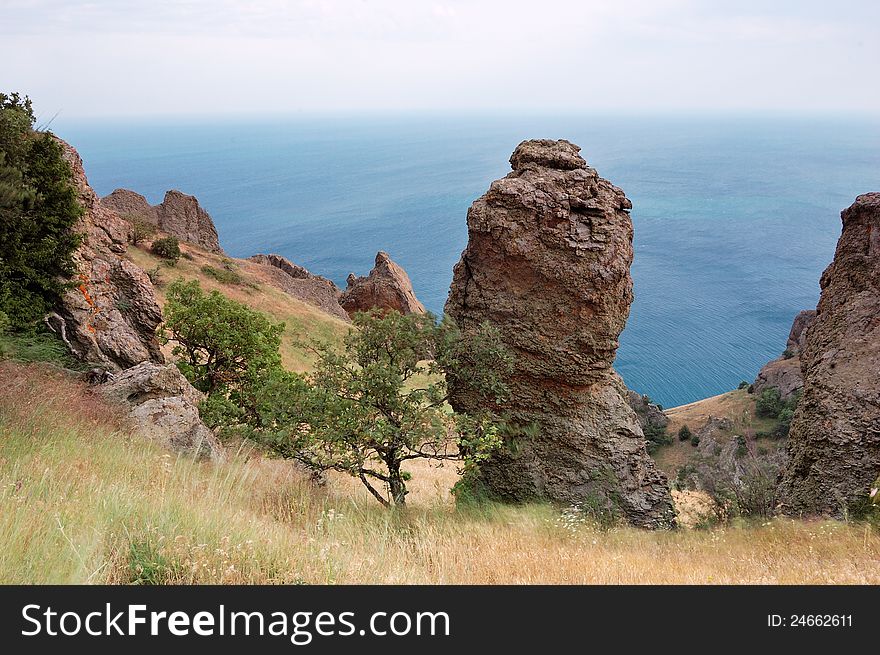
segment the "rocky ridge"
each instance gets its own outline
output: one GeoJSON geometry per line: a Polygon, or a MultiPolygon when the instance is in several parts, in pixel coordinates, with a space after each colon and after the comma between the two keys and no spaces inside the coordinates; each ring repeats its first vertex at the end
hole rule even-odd
{"type": "Polygon", "coordinates": [[[786,353],[776,359],[769,362],[760,370],[752,386],[753,393],[759,394],[768,388],[777,387],[783,400],[789,399],[803,389],[803,379],[801,373],[800,353],[806,340],[806,331],[816,318],[816,310],[802,310],[794,319],[786,345],[786,353]]]}
{"type": "Polygon", "coordinates": [[[359,312],[374,309],[385,311],[395,310],[403,314],[416,313],[423,314],[426,310],[422,304],[416,297],[409,277],[402,267],[392,261],[387,253],[381,251],[376,254],[374,267],[366,277],[358,277],[352,273],[348,277],[346,290],[342,293],[339,302],[350,317],[359,312]]]}

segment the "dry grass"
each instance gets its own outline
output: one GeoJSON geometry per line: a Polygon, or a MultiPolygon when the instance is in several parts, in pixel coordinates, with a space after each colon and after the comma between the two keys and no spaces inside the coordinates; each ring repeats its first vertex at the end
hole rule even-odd
{"type": "Polygon", "coordinates": [[[349,324],[309,304],[299,300],[271,285],[261,273],[260,267],[245,260],[238,260],[203,251],[189,244],[181,243],[181,250],[190,257],[181,258],[173,268],[165,264],[143,247],[130,247],[126,256],[135,264],[147,271],[158,269],[163,282],[156,290],[160,304],[164,306],[165,298],[164,290],[168,283],[180,278],[199,280],[203,289],[219,291],[228,297],[266,314],[277,322],[284,322],[286,327],[282,339],[281,352],[284,364],[288,369],[300,372],[308,370],[313,360],[312,355],[299,346],[299,342],[314,339],[332,343],[339,343],[350,328],[349,324]],[[202,266],[208,266],[222,270],[226,262],[231,262],[242,279],[243,284],[225,284],[203,271],[202,266]]]}
{"type": "Polygon", "coordinates": [[[873,527],[855,524],[775,520],[762,524],[737,524],[718,528],[654,533],[625,528],[602,531],[577,514],[539,505],[512,507],[493,505],[456,509],[445,490],[455,478],[454,469],[414,469],[412,505],[405,513],[386,512],[348,480],[332,479],[325,490],[313,488],[288,464],[240,452],[224,464],[194,463],[123,432],[116,413],[63,373],[5,363],[0,368],[6,391],[0,402],[0,582],[96,583],[100,582],[325,583],[880,583],[880,536],[873,527]]]}
{"type": "MultiPolygon", "coordinates": [[[[719,439],[731,438],[735,435],[742,435],[752,440],[759,431],[770,432],[778,423],[777,419],[756,417],[755,409],[756,397],[745,390],[736,390],[684,405],[666,409],[665,414],[670,420],[666,431],[674,437],[671,445],[661,447],[653,456],[658,465],[670,478],[674,478],[679,468],[690,460],[694,455],[696,449],[688,442],[679,441],[677,435],[680,428],[685,424],[694,432],[701,428],[712,417],[730,419],[731,429],[718,432],[719,439]]],[[[769,448],[780,447],[784,442],[764,439],[760,444],[769,448]]]]}

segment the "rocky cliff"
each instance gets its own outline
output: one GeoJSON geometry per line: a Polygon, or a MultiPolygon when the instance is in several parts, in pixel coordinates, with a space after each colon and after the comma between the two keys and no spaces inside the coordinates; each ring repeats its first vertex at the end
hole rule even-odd
{"type": "Polygon", "coordinates": [[[74,288],[65,293],[57,313],[47,317],[47,323],[67,344],[73,353],[81,359],[115,371],[145,361],[163,362],[163,358],[154,332],[161,321],[161,312],[148,277],[142,270],[119,255],[125,252],[131,226],[115,212],[101,204],[87,180],[81,159],[74,148],[60,140],[65,158],[72,168],[74,182],[85,213],[76,229],[84,236],[83,243],[74,255],[78,273],[74,288]]]}
{"type": "Polygon", "coordinates": [[[353,273],[349,275],[346,289],[338,300],[350,317],[361,311],[368,311],[375,308],[386,311],[395,310],[403,314],[414,313],[425,313],[425,308],[415,295],[409,277],[402,267],[393,262],[387,253],[381,251],[376,254],[374,267],[366,277],[357,277],[353,273]]]}
{"type": "MultiPolygon", "coordinates": [[[[647,454],[645,440],[636,415],[627,401],[627,390],[612,365],[633,296],[629,268],[633,258],[631,204],[620,189],[601,177],[579,156],[579,147],[566,141],[537,140],[520,143],[510,159],[513,172],[495,182],[468,210],[468,244],[455,268],[446,310],[465,332],[486,321],[496,326],[516,358],[515,370],[507,381],[511,391],[506,447],[481,465],[481,482],[493,496],[514,502],[541,499],[613,510],[635,525],[651,528],[672,526],[674,517],[667,480],[647,454]]],[[[464,389],[452,389],[453,408],[466,412],[479,409],[464,389]]]]}
{"type": "Polygon", "coordinates": [[[166,192],[163,202],[153,207],[141,194],[125,189],[117,189],[101,200],[101,204],[123,216],[138,217],[157,226],[160,230],[183,241],[197,245],[211,252],[222,253],[216,228],[210,216],[200,205],[196,198],[176,190],[170,190],[166,192]]]}
{"type": "Polygon", "coordinates": [[[787,342],[786,353],[778,358],[767,363],[759,372],[753,384],[753,392],[759,394],[766,389],[773,387],[779,389],[782,399],[786,400],[802,390],[803,382],[801,371],[800,353],[805,343],[807,329],[812,323],[816,316],[816,310],[805,310],[798,313],[793,322],[787,342]]]}
{"type": "Polygon", "coordinates": [[[880,193],[870,193],[859,196],[851,206],[842,212],[842,231],[832,263],[823,273],[820,284],[822,290],[814,322],[806,332],[800,358],[804,383],[803,394],[791,425],[789,440],[789,461],[780,478],[780,510],[790,514],[828,514],[839,516],[868,502],[870,485],[880,472],[880,309],[880,193]]]}
{"type": "Polygon", "coordinates": [[[293,263],[278,254],[256,254],[248,260],[264,267],[271,282],[286,293],[321,309],[327,313],[343,320],[349,321],[349,316],[340,304],[341,293],[338,287],[329,279],[313,274],[303,267],[293,263]]]}

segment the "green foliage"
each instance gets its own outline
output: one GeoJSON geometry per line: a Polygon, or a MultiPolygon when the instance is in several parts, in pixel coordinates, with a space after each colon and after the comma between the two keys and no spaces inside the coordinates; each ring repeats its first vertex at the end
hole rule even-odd
{"type": "Polygon", "coordinates": [[[64,368],[76,370],[84,370],[87,365],[73,357],[62,340],[40,323],[23,329],[0,331],[0,358],[5,358],[23,362],[41,362],[54,364],[64,368]]]}
{"type": "Polygon", "coordinates": [[[236,271],[234,269],[225,267],[221,269],[216,268],[209,265],[205,265],[201,267],[202,273],[217,280],[223,284],[234,285],[241,285],[244,281],[241,275],[236,271]]]}
{"type": "Polygon", "coordinates": [[[57,301],[75,272],[72,256],[81,239],[72,229],[82,214],[74,186],[70,167],[64,159],[61,146],[51,134],[35,132],[33,128],[34,116],[30,100],[17,94],[0,94],[0,310],[6,313],[13,327],[21,328],[37,322],[57,301]]]}
{"type": "Polygon", "coordinates": [[[644,426],[643,431],[647,442],[646,446],[649,454],[654,454],[662,446],[667,445],[671,445],[673,442],[672,436],[668,434],[665,427],[654,423],[649,423],[644,426]]]}
{"type": "Polygon", "coordinates": [[[693,434],[690,439],[690,442],[693,447],[697,447],[698,446],[700,442],[700,438],[697,434],[693,434]]]}
{"type": "Polygon", "coordinates": [[[748,454],[748,449],[746,440],[744,436],[740,435],[736,436],[736,445],[735,456],[738,459],[743,457],[748,454]]]}
{"type": "Polygon", "coordinates": [[[308,378],[280,380],[262,387],[269,398],[260,401],[262,425],[276,428],[264,430],[264,436],[281,455],[296,459],[314,470],[338,470],[359,478],[371,494],[384,506],[405,505],[407,472],[402,469],[406,462],[416,459],[464,461],[465,473],[501,444],[495,420],[508,392],[502,378],[510,369],[512,361],[496,331],[486,325],[466,336],[448,319],[438,325],[432,315],[359,313],[341,351],[323,344],[311,344],[318,359],[315,373],[308,378]],[[451,379],[488,410],[475,415],[458,415],[449,410],[447,381],[451,379]]]}
{"type": "Polygon", "coordinates": [[[146,271],[146,273],[151,283],[152,284],[157,287],[161,287],[164,286],[164,281],[162,277],[161,269],[158,266],[153,268],[146,271]]]}
{"type": "Polygon", "coordinates": [[[687,441],[692,438],[692,433],[689,427],[685,424],[679,429],[678,433],[678,437],[680,441],[687,441]]]}
{"type": "Polygon", "coordinates": [[[762,391],[756,402],[756,412],[757,416],[765,418],[777,418],[784,406],[779,389],[775,387],[770,387],[762,391]]]}
{"type": "Polygon", "coordinates": [[[736,389],[741,390],[746,390],[751,386],[749,382],[747,381],[741,381],[736,389]]]}
{"type": "Polygon", "coordinates": [[[795,354],[792,350],[788,349],[785,349],[782,354],[782,358],[787,360],[792,358],[796,355],[795,354]]]}
{"type": "Polygon", "coordinates": [[[166,261],[169,265],[174,266],[180,260],[181,254],[178,238],[171,236],[154,240],[151,246],[151,251],[157,256],[166,261]]]}
{"type": "Polygon", "coordinates": [[[134,540],[129,543],[128,562],[128,584],[137,585],[154,585],[171,584],[175,577],[181,573],[180,566],[166,557],[152,540],[148,539],[134,540]]]}
{"type": "Polygon", "coordinates": [[[280,337],[284,329],[284,324],[273,324],[264,315],[226,297],[216,291],[205,294],[197,281],[186,282],[178,280],[168,286],[164,326],[160,328],[160,340],[174,343],[173,354],[179,358],[178,366],[196,388],[209,394],[220,393],[230,397],[239,394],[265,371],[280,367],[280,337]]]}

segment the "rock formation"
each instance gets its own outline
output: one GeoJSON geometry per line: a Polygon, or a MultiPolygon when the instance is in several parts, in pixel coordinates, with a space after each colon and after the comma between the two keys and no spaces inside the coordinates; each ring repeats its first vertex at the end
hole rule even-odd
{"type": "MultiPolygon", "coordinates": [[[[480,466],[480,483],[493,496],[514,502],[540,499],[612,509],[635,525],[657,529],[675,524],[668,482],[646,452],[646,443],[636,415],[627,402],[627,390],[612,365],[633,297],[629,269],[633,256],[630,202],[621,190],[602,178],[580,158],[578,146],[565,141],[538,140],[521,142],[510,159],[513,172],[491,184],[487,193],[473,203],[467,215],[469,242],[455,269],[446,309],[465,333],[486,321],[497,327],[516,360],[514,371],[507,381],[511,394],[505,446],[480,466]]],[[[451,403],[456,410],[468,412],[481,409],[465,388],[453,388],[451,403]]]]}
{"type": "Polygon", "coordinates": [[[133,428],[140,433],[175,451],[213,460],[223,457],[223,450],[213,433],[202,423],[197,406],[204,396],[191,385],[174,364],[159,365],[151,362],[144,362],[115,375],[110,381],[97,387],[104,396],[129,407],[128,418],[133,428]]]}
{"type": "Polygon", "coordinates": [[[833,261],[823,274],[820,283],[822,289],[815,320],[806,332],[800,358],[804,384],[803,393],[790,428],[788,464],[780,477],[780,510],[790,514],[826,514],[841,516],[867,503],[871,484],[880,472],[880,309],[880,193],[868,193],[857,197],[854,203],[841,213],[842,230],[833,261]]]}
{"type": "Polygon", "coordinates": [[[635,412],[640,425],[643,430],[647,427],[654,426],[664,428],[669,424],[669,419],[660,408],[658,405],[650,401],[649,397],[629,389],[627,389],[627,401],[630,406],[635,412]]]}
{"type": "Polygon", "coordinates": [[[48,316],[46,323],[59,335],[78,358],[116,371],[147,360],[164,362],[155,334],[156,328],[161,321],[161,312],[148,277],[140,268],[118,255],[125,252],[131,226],[113,211],[101,204],[87,180],[81,159],[74,148],[59,139],[66,160],[72,168],[74,183],[85,212],[77,228],[84,238],[74,257],[78,272],[74,288],[64,294],[58,313],[48,316]]]}
{"type": "Polygon", "coordinates": [[[261,266],[265,275],[272,284],[292,296],[319,308],[325,312],[345,321],[349,321],[349,316],[340,304],[341,292],[333,282],[326,278],[311,273],[305,268],[295,264],[278,254],[258,254],[249,258],[250,261],[261,266]]]}
{"type": "Polygon", "coordinates": [[[353,273],[349,275],[346,288],[339,301],[350,317],[357,312],[377,308],[384,311],[395,310],[403,314],[414,313],[425,313],[425,308],[416,297],[409,278],[404,269],[391,260],[387,253],[381,251],[376,254],[375,265],[367,277],[357,277],[353,273]]]}
{"type": "Polygon", "coordinates": [[[811,325],[816,315],[816,310],[803,310],[795,318],[787,342],[786,353],[765,365],[759,372],[753,384],[752,391],[757,394],[771,387],[775,387],[779,389],[781,397],[784,401],[803,389],[803,379],[801,373],[800,354],[805,341],[807,328],[811,325]]]}
{"type": "Polygon", "coordinates": [[[171,190],[166,192],[163,202],[152,207],[143,196],[132,191],[124,189],[117,189],[100,201],[102,205],[124,216],[138,217],[155,225],[162,231],[183,241],[194,244],[211,252],[222,253],[216,228],[210,216],[200,205],[196,198],[176,190],[171,190]]]}

